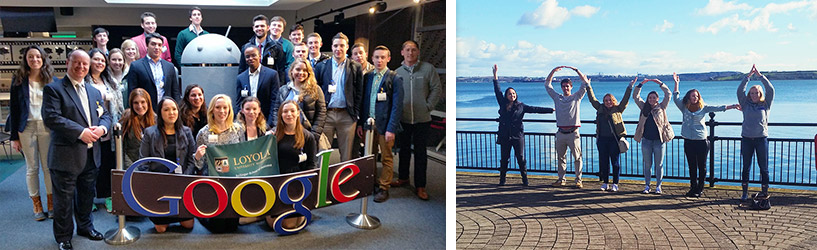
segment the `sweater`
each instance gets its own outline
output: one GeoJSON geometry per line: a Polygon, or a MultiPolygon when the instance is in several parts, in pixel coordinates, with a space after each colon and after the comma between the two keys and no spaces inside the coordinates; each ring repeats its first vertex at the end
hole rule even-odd
{"type": "Polygon", "coordinates": [[[579,118],[580,109],[579,109],[581,101],[585,95],[587,84],[583,82],[577,92],[569,96],[565,96],[556,92],[552,87],[552,83],[546,81],[545,86],[548,93],[553,100],[556,118],[558,127],[579,127],[581,126],[579,118]]]}
{"type": "Polygon", "coordinates": [[[632,88],[628,86],[623,97],[618,105],[608,108],[595,97],[592,87],[588,85],[587,88],[587,92],[588,98],[592,106],[597,110],[596,119],[596,132],[597,136],[603,136],[612,137],[613,133],[617,137],[622,137],[626,135],[626,131],[621,114],[626,108],[629,102],[632,88]],[[614,133],[610,131],[610,127],[614,128],[614,133]]]}
{"type": "Polygon", "coordinates": [[[768,137],[768,129],[767,125],[769,112],[774,98],[774,88],[767,78],[764,76],[760,79],[765,89],[764,94],[765,98],[765,102],[756,103],[752,102],[748,96],[747,88],[746,87],[750,77],[746,77],[737,88],[737,95],[739,103],[741,107],[744,119],[743,121],[741,137],[754,138],[768,137]]]}
{"type": "MultiPolygon", "coordinates": [[[[669,89],[665,84],[661,84],[660,87],[664,93],[664,98],[661,103],[659,103],[651,110],[652,118],[659,130],[660,140],[663,144],[673,139],[675,135],[671,125],[666,114],[666,109],[671,98],[671,94],[669,89]]],[[[640,143],[646,126],[647,116],[639,115],[639,120],[634,137],[634,140],[640,143]]],[[[633,99],[640,109],[646,102],[640,98],[641,86],[636,86],[633,93],[633,99]]]]}

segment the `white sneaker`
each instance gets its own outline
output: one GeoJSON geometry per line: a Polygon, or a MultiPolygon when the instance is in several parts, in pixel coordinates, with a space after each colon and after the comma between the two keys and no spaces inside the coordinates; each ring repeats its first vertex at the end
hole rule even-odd
{"type": "Polygon", "coordinates": [[[647,194],[649,193],[650,189],[650,187],[649,186],[645,186],[645,188],[642,193],[647,194]]]}
{"type": "Polygon", "coordinates": [[[655,192],[657,194],[662,194],[662,191],[661,186],[657,186],[655,192]]]}
{"type": "Polygon", "coordinates": [[[612,186],[611,191],[613,192],[617,192],[618,190],[619,189],[617,184],[612,184],[612,186]]]}
{"type": "Polygon", "coordinates": [[[608,187],[608,184],[607,183],[603,183],[601,186],[601,191],[606,191],[608,187]]]}

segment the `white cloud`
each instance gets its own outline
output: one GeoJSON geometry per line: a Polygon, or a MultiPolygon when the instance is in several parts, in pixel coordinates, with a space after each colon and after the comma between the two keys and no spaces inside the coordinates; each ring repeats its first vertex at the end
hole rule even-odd
{"type": "Polygon", "coordinates": [[[796,31],[796,29],[793,24],[794,23],[789,23],[787,27],[788,30],[791,31],[796,31]]]}
{"type": "Polygon", "coordinates": [[[806,0],[789,2],[780,4],[776,3],[770,3],[763,7],[746,9],[747,5],[738,9],[737,6],[742,6],[743,4],[736,5],[735,2],[723,2],[719,0],[711,0],[707,6],[698,13],[705,13],[714,15],[726,13],[726,11],[717,12],[713,11],[702,11],[711,5],[717,6],[719,5],[728,6],[722,8],[733,10],[745,10],[743,18],[737,13],[721,19],[707,26],[702,26],[698,28],[698,32],[716,34],[725,29],[732,31],[742,31],[746,32],[759,30],[763,30],[776,33],[779,29],[775,27],[771,19],[771,14],[784,14],[793,11],[799,11],[811,7],[813,12],[812,17],[817,18],[817,1],[813,0],[806,0]]]}
{"type": "Polygon", "coordinates": [[[574,15],[586,17],[588,18],[592,16],[597,13],[600,9],[600,7],[594,7],[589,5],[585,5],[583,6],[579,6],[574,8],[569,12],[574,15]]]}
{"type": "Polygon", "coordinates": [[[655,30],[662,33],[667,31],[671,31],[671,30],[674,26],[674,24],[666,20],[663,20],[663,24],[661,25],[656,25],[655,30]]]}
{"type": "MultiPolygon", "coordinates": [[[[753,51],[748,51],[742,54],[720,51],[696,57],[685,56],[676,51],[663,51],[651,52],[616,50],[577,51],[546,48],[543,44],[522,40],[516,42],[509,45],[491,43],[473,38],[461,38],[457,37],[457,76],[485,76],[490,75],[490,69],[493,64],[498,64],[502,69],[502,75],[511,76],[545,77],[553,67],[561,65],[569,65],[578,67],[587,74],[634,74],[638,73],[657,74],[664,74],[674,72],[700,72],[734,70],[743,70],[744,66],[750,67],[754,63],[764,62],[766,56],[753,51]]],[[[772,68],[786,69],[794,68],[794,66],[781,65],[772,68]]],[[[572,72],[560,72],[560,75],[568,75],[572,72]]]]}
{"type": "Polygon", "coordinates": [[[722,0],[710,0],[707,5],[703,8],[697,10],[697,13],[703,15],[708,15],[712,16],[721,14],[737,10],[747,10],[753,8],[746,3],[736,4],[737,1],[733,1],[725,2],[722,0]]]}
{"type": "Polygon", "coordinates": [[[531,25],[536,27],[555,28],[559,27],[573,15],[585,17],[590,17],[599,11],[600,7],[595,7],[588,5],[580,6],[576,7],[569,11],[567,8],[559,6],[557,0],[545,0],[537,9],[531,12],[527,12],[522,15],[516,24],[523,25],[531,25]]]}

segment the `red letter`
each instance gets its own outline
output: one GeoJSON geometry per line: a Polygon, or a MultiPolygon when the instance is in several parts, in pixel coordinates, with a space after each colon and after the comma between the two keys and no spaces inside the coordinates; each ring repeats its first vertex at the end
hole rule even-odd
{"type": "Polygon", "coordinates": [[[356,198],[356,197],[360,192],[356,190],[353,194],[347,195],[343,194],[340,189],[339,185],[346,183],[350,179],[356,175],[360,172],[359,166],[352,164],[348,164],[340,168],[339,168],[332,178],[332,195],[338,202],[342,203],[350,201],[356,198]],[[343,179],[339,178],[341,173],[347,169],[351,169],[352,173],[342,178],[343,179]]]}
{"type": "Polygon", "coordinates": [[[190,183],[185,189],[183,196],[183,202],[186,208],[193,216],[203,218],[211,218],[216,216],[223,212],[226,208],[228,201],[228,196],[225,188],[222,184],[211,179],[199,179],[190,183]],[[213,188],[217,195],[218,205],[217,210],[211,213],[203,213],[197,208],[193,199],[193,189],[199,184],[207,184],[213,188]]]}

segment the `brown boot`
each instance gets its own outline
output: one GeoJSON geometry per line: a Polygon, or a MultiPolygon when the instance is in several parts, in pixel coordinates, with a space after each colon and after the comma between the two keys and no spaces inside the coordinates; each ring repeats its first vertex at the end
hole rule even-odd
{"type": "Polygon", "coordinates": [[[53,195],[51,194],[47,194],[47,217],[53,219],[53,195]]]}
{"type": "Polygon", "coordinates": [[[34,219],[37,221],[42,221],[46,219],[46,217],[43,211],[42,202],[41,204],[40,196],[31,196],[31,197],[33,204],[34,219]]]}

